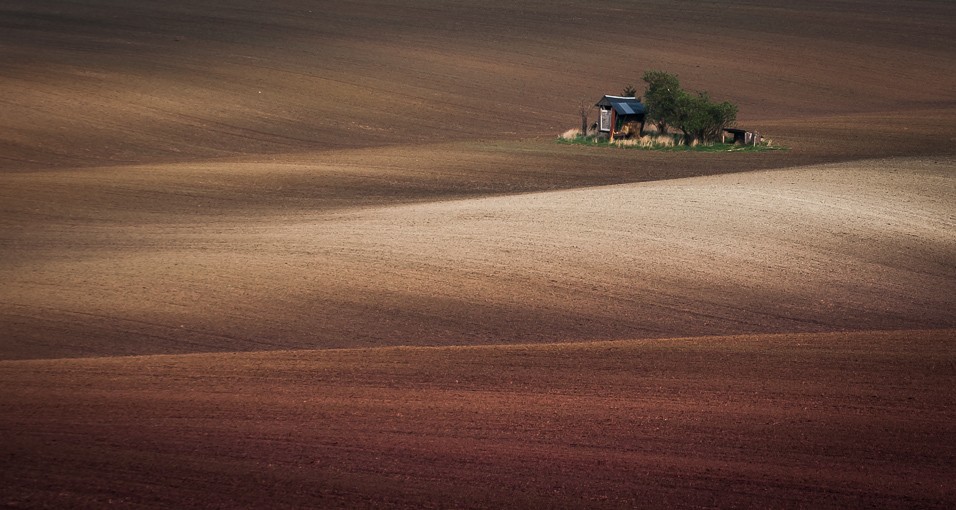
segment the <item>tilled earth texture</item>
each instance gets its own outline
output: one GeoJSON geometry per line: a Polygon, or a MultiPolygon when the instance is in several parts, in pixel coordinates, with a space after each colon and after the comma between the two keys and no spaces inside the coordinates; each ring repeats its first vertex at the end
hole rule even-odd
{"type": "Polygon", "coordinates": [[[621,1],[304,1],[7,0],[0,5],[0,507],[19,508],[597,508],[951,508],[956,506],[956,63],[956,3],[933,1],[757,2],[621,1]],[[580,124],[579,109],[656,69],[676,73],[684,86],[740,105],[739,124],[788,149],[762,152],[659,152],[557,144],[557,135],[580,124]]]}

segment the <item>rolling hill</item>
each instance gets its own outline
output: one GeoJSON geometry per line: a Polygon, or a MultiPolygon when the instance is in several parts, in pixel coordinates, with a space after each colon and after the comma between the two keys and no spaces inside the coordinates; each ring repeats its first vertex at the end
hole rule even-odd
{"type": "Polygon", "coordinates": [[[952,507],[956,501],[952,386],[956,365],[956,4],[941,1],[673,2],[359,0],[355,1],[9,0],[0,5],[0,441],[0,506],[12,508],[593,507],[952,507]],[[740,126],[759,131],[790,150],[756,153],[664,153],[558,145],[556,134],[578,125],[578,108],[638,80],[650,68],[675,72],[685,86],[740,104],[740,126]]]}

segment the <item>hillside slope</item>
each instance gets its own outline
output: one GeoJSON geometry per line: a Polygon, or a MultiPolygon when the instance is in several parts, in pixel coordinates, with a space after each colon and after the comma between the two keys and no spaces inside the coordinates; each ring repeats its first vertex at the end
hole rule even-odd
{"type": "Polygon", "coordinates": [[[343,350],[0,362],[0,441],[2,502],[10,507],[117,508],[303,508],[458,507],[462,508],[779,507],[811,508],[886,507],[951,508],[956,502],[953,480],[956,476],[956,401],[950,389],[956,384],[956,330],[725,337],[555,345],[343,350]]]}
{"type": "Polygon", "coordinates": [[[0,59],[5,63],[0,88],[0,169],[21,169],[136,164],[461,140],[547,138],[577,124],[577,106],[636,82],[647,69],[665,69],[678,74],[686,85],[741,104],[741,121],[807,151],[828,140],[842,150],[897,155],[951,151],[956,113],[956,6],[949,2],[762,2],[758,5],[663,1],[613,3],[539,0],[475,2],[406,0],[233,2],[13,0],[0,7],[0,59]],[[875,127],[898,142],[886,145],[868,138],[875,127]]]}
{"type": "Polygon", "coordinates": [[[956,400],[956,41],[956,2],[927,0],[752,2],[525,0],[275,0],[4,0],[0,13],[0,506],[14,508],[447,508],[956,507],[956,400]],[[791,150],[754,153],[665,153],[560,145],[554,136],[579,124],[578,108],[639,79],[649,68],[676,72],[685,86],[740,104],[740,126],[758,130],[791,150]]]}
{"type": "Polygon", "coordinates": [[[302,206],[202,217],[204,205],[218,206],[200,190],[176,191],[176,180],[139,174],[125,186],[92,182],[128,204],[147,187],[166,186],[161,207],[194,206],[195,214],[164,213],[125,205],[131,216],[88,206],[89,195],[72,193],[88,183],[79,178],[56,194],[65,222],[46,226],[32,210],[30,195],[6,197],[22,214],[8,216],[14,238],[4,250],[0,312],[8,338],[2,345],[2,358],[19,358],[418,344],[471,344],[773,332],[956,327],[956,249],[954,160],[895,159],[680,179],[540,193],[381,207],[310,209],[302,206]]]}

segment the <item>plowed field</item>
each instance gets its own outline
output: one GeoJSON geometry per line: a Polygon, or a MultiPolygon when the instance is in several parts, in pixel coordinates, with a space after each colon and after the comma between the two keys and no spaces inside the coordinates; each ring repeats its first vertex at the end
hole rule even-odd
{"type": "Polygon", "coordinates": [[[639,2],[230,1],[9,1],[0,6],[0,494],[7,507],[269,507],[956,507],[956,401],[956,136],[956,6],[948,2],[639,2]],[[740,105],[739,123],[790,149],[756,153],[651,152],[556,144],[556,135],[579,124],[578,107],[620,90],[654,68],[675,72],[685,86],[740,105]]]}
{"type": "Polygon", "coordinates": [[[952,483],[956,402],[950,389],[956,382],[954,330],[779,335],[453,348],[396,348],[8,362],[0,365],[4,471],[8,506],[121,507],[555,507],[948,507],[956,497],[952,483]]]}

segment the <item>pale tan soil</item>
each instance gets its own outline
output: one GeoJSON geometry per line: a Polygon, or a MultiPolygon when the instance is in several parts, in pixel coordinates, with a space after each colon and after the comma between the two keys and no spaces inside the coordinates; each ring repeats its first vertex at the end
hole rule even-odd
{"type": "Polygon", "coordinates": [[[278,1],[8,0],[0,8],[0,361],[0,505],[15,507],[595,507],[954,507],[954,330],[956,322],[956,4],[950,2],[649,2],[371,0],[352,2],[278,1]],[[577,107],[659,68],[678,73],[685,85],[740,104],[740,125],[760,131],[792,150],[754,154],[670,154],[557,145],[555,135],[578,124],[577,107]],[[679,341],[676,336],[760,334],[679,341]],[[391,348],[408,344],[486,347],[391,348]]]}
{"type": "Polygon", "coordinates": [[[501,347],[376,349],[0,362],[1,484],[7,488],[0,503],[12,507],[128,508],[475,507],[554,507],[951,508],[956,502],[956,396],[956,330],[884,333],[800,334],[501,347]]]}
{"type": "MultiPolygon", "coordinates": [[[[3,277],[2,308],[9,336],[2,349],[6,358],[417,344],[462,344],[873,328],[956,327],[956,226],[954,162],[904,159],[682,179],[492,198],[332,211],[289,210],[257,216],[125,223],[98,218],[60,227],[18,229],[3,277]]],[[[204,206],[203,199],[172,196],[169,204],[204,206]]],[[[79,185],[116,187],[127,196],[140,190],[79,179],[79,185]]],[[[28,211],[32,198],[7,197],[28,211]]],[[[35,180],[34,176],[13,175],[10,180],[35,180]]],[[[91,210],[75,212],[86,217],[104,213],[91,210]]],[[[135,169],[114,169],[117,178],[135,169]]]]}

